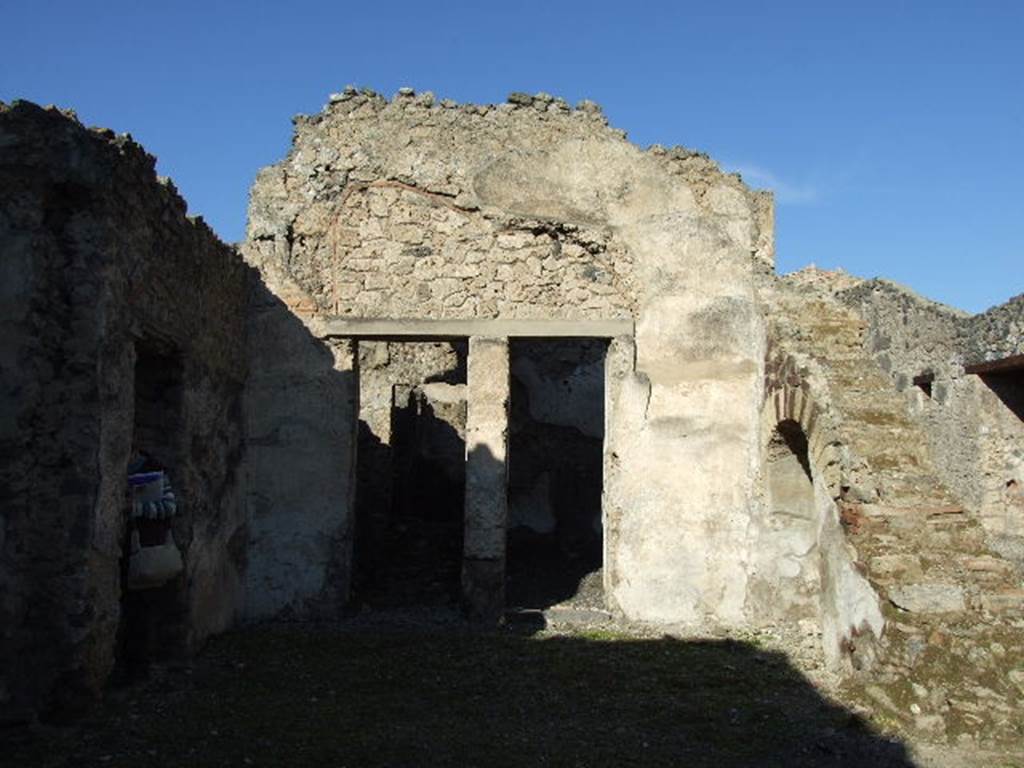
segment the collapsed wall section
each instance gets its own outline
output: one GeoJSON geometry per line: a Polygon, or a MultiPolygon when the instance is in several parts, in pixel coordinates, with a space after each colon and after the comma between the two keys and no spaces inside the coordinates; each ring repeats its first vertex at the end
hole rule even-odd
{"type": "Polygon", "coordinates": [[[293,149],[283,162],[261,172],[252,192],[245,257],[265,274],[277,269],[302,290],[311,306],[307,326],[315,332],[330,316],[388,319],[630,319],[637,333],[624,343],[635,352],[608,393],[605,439],[616,447],[605,451],[606,582],[609,602],[628,617],[657,621],[744,621],[745,530],[752,505],[759,452],[757,426],[764,359],[764,333],[752,276],[772,264],[770,196],[749,191],[735,176],[723,174],[705,157],[682,149],[641,151],[608,125],[592,103],[573,110],[558,99],[518,95],[503,105],[462,105],[404,93],[389,102],[374,94],[349,91],[334,96],[320,115],[297,118],[293,149]]]}
{"type": "Polygon", "coordinates": [[[200,220],[185,218],[186,206],[169,182],[156,179],[153,158],[127,136],[81,126],[72,114],[17,101],[0,107],[0,370],[0,455],[0,719],[21,719],[41,710],[75,706],[98,693],[114,663],[120,622],[126,517],[126,474],[133,434],[165,464],[180,502],[172,533],[184,557],[185,572],[169,586],[157,653],[185,653],[231,622],[238,608],[245,551],[238,478],[241,453],[240,393],[245,374],[244,337],[246,267],[200,220]],[[136,396],[136,383],[158,394],[136,396]]]}

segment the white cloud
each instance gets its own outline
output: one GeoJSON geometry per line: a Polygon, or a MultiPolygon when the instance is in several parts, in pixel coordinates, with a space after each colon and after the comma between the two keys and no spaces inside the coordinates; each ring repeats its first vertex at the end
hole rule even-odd
{"type": "Polygon", "coordinates": [[[734,170],[740,173],[746,183],[755,188],[768,189],[774,192],[777,203],[784,205],[805,205],[817,202],[819,198],[818,190],[814,185],[807,183],[793,183],[782,179],[766,169],[753,165],[737,165],[734,170]]]}

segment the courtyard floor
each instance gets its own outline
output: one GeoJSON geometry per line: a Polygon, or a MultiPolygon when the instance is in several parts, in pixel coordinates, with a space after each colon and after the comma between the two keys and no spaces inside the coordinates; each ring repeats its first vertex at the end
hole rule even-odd
{"type": "Polygon", "coordinates": [[[146,681],[111,691],[102,707],[72,727],[43,727],[0,734],[0,762],[5,766],[393,766],[872,766],[1024,765],[1012,754],[957,753],[944,747],[912,746],[879,731],[869,720],[828,697],[783,654],[753,639],[683,639],[590,629],[556,632],[515,623],[499,631],[478,633],[461,624],[354,622],[327,626],[274,625],[240,630],[214,639],[192,664],[154,668],[146,681]]]}

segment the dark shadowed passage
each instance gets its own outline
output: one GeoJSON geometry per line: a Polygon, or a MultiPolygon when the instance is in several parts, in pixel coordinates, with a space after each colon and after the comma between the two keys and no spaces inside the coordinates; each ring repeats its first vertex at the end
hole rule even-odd
{"type": "Polygon", "coordinates": [[[604,362],[607,340],[570,338],[553,340],[515,339],[509,344],[512,377],[509,445],[508,603],[511,608],[544,608],[567,601],[596,608],[605,606],[602,585],[602,454],[604,431],[604,362]]]}
{"type": "Polygon", "coordinates": [[[356,507],[357,599],[372,608],[407,605],[448,605],[459,601],[463,546],[465,485],[466,365],[466,342],[411,342],[383,341],[360,343],[361,387],[356,507]]]}
{"type": "MultiPolygon", "coordinates": [[[[182,433],[183,362],[180,352],[173,345],[143,338],[135,344],[134,391],[134,419],[130,462],[141,463],[133,472],[160,468],[172,478],[179,476],[182,433]]],[[[150,662],[181,652],[188,614],[184,605],[184,579],[176,578],[161,586],[139,590],[128,589],[128,562],[130,554],[130,527],[127,523],[129,502],[126,497],[122,510],[125,520],[121,562],[121,608],[115,653],[116,679],[122,681],[145,674],[150,662]]],[[[138,536],[142,546],[161,545],[165,526],[141,524],[138,536]]],[[[125,472],[134,469],[130,463],[125,472]]]]}

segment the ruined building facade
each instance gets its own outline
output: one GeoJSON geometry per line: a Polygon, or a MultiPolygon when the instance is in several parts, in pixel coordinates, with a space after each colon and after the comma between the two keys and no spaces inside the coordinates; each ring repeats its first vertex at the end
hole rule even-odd
{"type": "MultiPolygon", "coordinates": [[[[187,569],[165,592],[154,653],[188,654],[212,633],[244,620],[338,618],[360,606],[461,604],[475,618],[495,622],[509,609],[575,605],[644,623],[739,629],[798,621],[814,628],[834,669],[892,687],[986,641],[1021,652],[1024,459],[1021,392],[1024,299],[973,317],[928,302],[893,284],[810,270],[781,278],[774,273],[772,201],[702,155],[679,148],[641,150],[607,124],[596,105],[518,94],[498,106],[459,105],[403,91],[392,100],[347,89],[315,116],[298,118],[289,156],[260,173],[251,194],[247,238],[237,249],[222,245],[153,171],[153,160],[128,138],[84,128],[65,114],[23,103],[0,107],[0,245],[4,275],[0,508],[0,703],[14,718],[96,693],[117,662],[125,471],[133,433],[160,451],[185,504],[173,530],[187,569]],[[933,644],[928,633],[937,624],[964,628],[933,644]]],[[[970,712],[934,701],[915,725],[948,733],[971,727],[970,712]]],[[[1005,673],[998,693],[1013,711],[1023,694],[1005,673]]]]}

